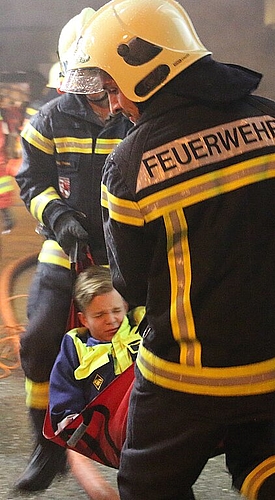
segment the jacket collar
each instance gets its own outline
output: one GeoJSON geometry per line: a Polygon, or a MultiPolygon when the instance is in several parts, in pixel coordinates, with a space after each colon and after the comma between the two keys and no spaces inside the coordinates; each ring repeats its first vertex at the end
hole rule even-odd
{"type": "Polygon", "coordinates": [[[137,104],[141,112],[141,117],[137,124],[142,123],[148,119],[162,114],[167,109],[172,109],[184,104],[187,106],[194,103],[203,103],[211,107],[217,107],[224,106],[246,97],[256,90],[263,76],[259,73],[244,67],[232,64],[219,63],[210,56],[206,56],[195,63],[178,75],[166,85],[150,99],[143,103],[137,104]]]}
{"type": "Polygon", "coordinates": [[[103,128],[103,123],[97,115],[92,109],[87,102],[85,95],[71,94],[63,94],[60,98],[58,102],[58,107],[60,111],[66,114],[79,118],[97,125],[103,128]]]}

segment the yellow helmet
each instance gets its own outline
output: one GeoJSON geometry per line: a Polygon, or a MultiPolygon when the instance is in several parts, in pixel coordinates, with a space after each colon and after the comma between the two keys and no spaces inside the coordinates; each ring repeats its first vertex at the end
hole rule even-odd
{"type": "Polygon", "coordinates": [[[69,61],[67,74],[62,84],[64,91],[75,92],[78,86],[78,73],[82,73],[81,81],[83,86],[84,75],[87,68],[86,87],[81,89],[83,93],[99,92],[100,84],[96,84],[96,79],[88,68],[99,68],[110,74],[126,97],[135,102],[142,102],[149,98],[178,74],[199,59],[211,53],[205,47],[200,40],[187,13],[181,5],[174,0],[112,0],[97,11],[78,40],[77,49],[69,61]]]}
{"type": "Polygon", "coordinates": [[[48,77],[48,82],[46,86],[50,88],[58,88],[60,85],[60,77],[61,69],[60,64],[61,63],[57,62],[53,64],[49,72],[48,77]]]}
{"type": "Polygon", "coordinates": [[[95,13],[94,9],[87,7],[82,10],[79,14],[70,19],[61,31],[59,38],[58,45],[58,53],[60,61],[61,68],[63,75],[67,72],[66,71],[70,54],[73,54],[78,38],[80,37],[83,30],[90,20],[95,13]]]}

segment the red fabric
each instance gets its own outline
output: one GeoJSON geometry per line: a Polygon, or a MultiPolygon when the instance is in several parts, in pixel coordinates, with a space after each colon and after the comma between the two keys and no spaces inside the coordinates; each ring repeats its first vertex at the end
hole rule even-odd
{"type": "Polygon", "coordinates": [[[45,419],[43,432],[45,437],[64,447],[70,448],[102,464],[118,469],[120,460],[121,449],[125,440],[128,412],[129,400],[134,380],[134,363],[124,372],[120,375],[104,390],[95,398],[91,401],[76,419],[65,428],[59,435],[55,436],[51,424],[50,416],[48,411],[45,419]],[[80,426],[84,423],[87,425],[83,429],[83,435],[80,436],[78,441],[71,446],[67,443],[76,429],[81,430],[80,426]]]}
{"type": "MultiPolygon", "coordinates": [[[[73,276],[74,281],[78,274],[84,270],[89,266],[94,264],[92,256],[88,248],[82,256],[81,260],[77,260],[77,262],[71,264],[71,269],[73,276]]],[[[81,327],[82,325],[78,317],[78,312],[75,304],[72,298],[66,329],[67,332],[74,328],[81,327]]]]}

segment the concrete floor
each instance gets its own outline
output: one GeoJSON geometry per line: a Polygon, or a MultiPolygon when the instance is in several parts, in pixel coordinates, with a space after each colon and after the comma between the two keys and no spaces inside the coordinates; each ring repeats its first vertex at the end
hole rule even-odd
{"type": "MultiPolygon", "coordinates": [[[[8,376],[3,377],[3,371],[0,372],[0,394],[0,500],[23,499],[47,499],[51,500],[84,499],[88,497],[81,489],[69,472],[66,476],[58,477],[46,491],[29,494],[19,494],[13,491],[13,484],[26,466],[32,447],[32,442],[27,413],[24,400],[24,377],[20,366],[12,370],[8,376]]],[[[10,234],[1,236],[0,272],[16,260],[39,251],[41,241],[39,236],[34,232],[35,224],[16,194],[13,209],[17,224],[10,234]]],[[[220,456],[210,460],[194,488],[197,500],[235,500],[241,497],[232,491],[230,478],[225,470],[224,457],[220,456]]],[[[26,296],[34,268],[30,268],[17,278],[12,294],[20,297],[12,301],[19,324],[26,324],[25,308],[26,304],[26,296]]],[[[98,466],[109,481],[114,485],[116,484],[116,471],[98,464],[98,466]]],[[[1,346],[0,351],[0,367],[4,357],[5,363],[7,352],[1,346]]],[[[0,341],[3,336],[3,322],[0,317],[0,341]]]]}

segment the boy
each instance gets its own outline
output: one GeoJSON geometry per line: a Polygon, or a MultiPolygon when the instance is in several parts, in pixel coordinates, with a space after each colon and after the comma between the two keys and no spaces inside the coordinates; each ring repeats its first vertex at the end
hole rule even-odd
{"type": "MultiPolygon", "coordinates": [[[[73,329],[64,336],[59,354],[54,365],[50,378],[50,389],[49,406],[52,425],[55,431],[60,427],[60,422],[66,417],[80,413],[88,403],[116,377],[132,364],[136,357],[141,338],[137,330],[137,324],[144,312],[144,308],[137,308],[127,315],[128,306],[121,296],[113,287],[109,269],[102,266],[91,266],[80,274],[76,281],[74,296],[76,304],[79,310],[78,315],[83,327],[73,329]]],[[[117,493],[101,476],[91,460],[69,449],[68,458],[72,472],[90,497],[94,500],[118,500],[117,493]]]]}
{"type": "Polygon", "coordinates": [[[57,429],[60,422],[69,415],[81,412],[87,404],[117,376],[132,364],[136,357],[141,337],[137,331],[137,324],[143,313],[143,308],[137,308],[127,316],[128,306],[119,293],[113,288],[109,269],[102,266],[91,266],[80,274],[76,281],[74,296],[79,311],[78,315],[83,327],[74,329],[67,333],[62,342],[60,351],[53,368],[50,379],[50,412],[53,429],[57,429]]]}

